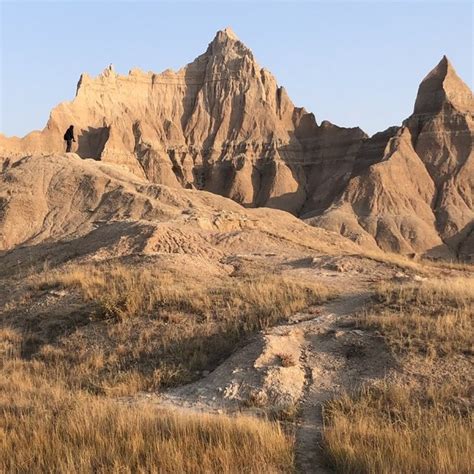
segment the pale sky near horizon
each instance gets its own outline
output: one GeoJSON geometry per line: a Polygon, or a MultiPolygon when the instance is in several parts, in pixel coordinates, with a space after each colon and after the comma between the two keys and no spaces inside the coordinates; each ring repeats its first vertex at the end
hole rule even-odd
{"type": "Polygon", "coordinates": [[[45,126],[51,109],[60,102],[73,99],[80,74],[85,71],[94,76],[112,62],[119,73],[125,74],[133,67],[159,72],[169,68],[178,69],[203,52],[218,30],[230,26],[244,43],[252,50],[259,64],[272,72],[280,85],[284,86],[295,105],[304,107],[315,114],[318,123],[326,119],[340,126],[359,126],[369,134],[397,125],[412,112],[418,84],[446,53],[463,80],[472,88],[473,74],[473,5],[471,1],[327,1],[201,1],[183,2],[90,0],[76,1],[0,1],[0,133],[20,136],[45,126]]]}

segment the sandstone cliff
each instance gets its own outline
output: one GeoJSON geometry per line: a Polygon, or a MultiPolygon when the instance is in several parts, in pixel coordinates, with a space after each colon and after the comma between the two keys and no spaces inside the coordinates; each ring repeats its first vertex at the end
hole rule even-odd
{"type": "Polygon", "coordinates": [[[310,224],[327,227],[366,245],[393,251],[469,258],[472,253],[473,187],[473,159],[472,155],[473,109],[472,95],[446,58],[421,82],[413,115],[400,127],[393,127],[370,138],[359,128],[342,128],[325,121],[318,125],[313,114],[294,106],[285,91],[267,70],[260,68],[251,52],[229,28],[219,32],[203,54],[177,72],[168,70],[158,74],[133,70],[126,76],[117,75],[111,65],[97,78],[82,74],[74,100],[60,104],[52,111],[45,130],[32,133],[21,139],[0,137],[0,156],[56,153],[63,146],[62,135],[70,123],[74,124],[78,135],[77,155],[123,166],[140,178],[168,186],[201,189],[228,197],[248,207],[272,207],[288,211],[303,218],[310,224]]]}
{"type": "Polygon", "coordinates": [[[341,188],[341,178],[350,170],[360,142],[366,135],[359,129],[342,129],[325,122],[319,127],[313,115],[293,105],[284,88],[278,86],[274,76],[257,64],[252,53],[229,28],[218,32],[204,54],[177,72],[169,70],[156,74],[133,70],[126,77],[116,74],[111,65],[96,79],[83,74],[78,84],[75,100],[61,104],[53,110],[46,127],[42,132],[34,132],[22,139],[0,140],[0,147],[21,153],[57,152],[63,145],[62,135],[70,123],[74,124],[79,136],[77,152],[81,157],[122,164],[138,176],[146,177],[151,181],[175,187],[182,186],[208,190],[231,198],[246,206],[266,206],[279,208],[298,214],[304,206],[307,210],[328,206],[332,199],[332,187],[341,188]]]}
{"type": "Polygon", "coordinates": [[[357,163],[366,162],[370,167],[355,167],[351,177],[342,195],[322,214],[309,218],[308,222],[338,231],[356,241],[377,245],[383,249],[405,253],[424,252],[434,256],[457,257],[471,260],[474,256],[472,242],[474,227],[474,163],[473,142],[474,124],[473,119],[474,103],[470,89],[458,76],[447,58],[443,57],[439,64],[427,75],[420,85],[413,113],[399,129],[389,129],[385,134],[385,140],[378,134],[366,141],[359,151],[357,163]],[[375,142],[386,143],[383,147],[376,148],[375,142]]]}

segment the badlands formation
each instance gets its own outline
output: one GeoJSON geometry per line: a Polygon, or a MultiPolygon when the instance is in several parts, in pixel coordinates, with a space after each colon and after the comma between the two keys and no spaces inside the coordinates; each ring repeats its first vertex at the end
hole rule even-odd
{"type": "Polygon", "coordinates": [[[204,54],[178,72],[148,73],[133,71],[123,78],[108,67],[97,79],[82,75],[75,99],[55,107],[44,130],[19,138],[0,138],[0,472],[250,472],[327,474],[333,472],[473,472],[471,460],[473,363],[472,354],[474,285],[470,263],[414,260],[382,250],[467,260],[473,257],[473,105],[471,93],[446,58],[421,82],[413,115],[401,125],[369,137],[361,130],[337,127],[293,105],[285,92],[229,29],[219,32],[204,54]],[[62,153],[64,131],[74,123],[78,142],[73,153],[62,153]],[[253,432],[254,420],[241,413],[268,419],[253,432]]]}
{"type": "MultiPolygon", "coordinates": [[[[279,86],[272,74],[257,64],[252,53],[229,28],[219,32],[203,54],[177,72],[167,70],[160,74],[131,70],[128,76],[117,75],[111,66],[95,79],[84,73],[79,80],[75,99],[54,107],[44,131],[34,131],[23,138],[0,136],[0,156],[6,170],[21,158],[32,155],[20,167],[36,167],[46,174],[55,159],[49,158],[43,171],[43,155],[57,154],[63,145],[63,133],[70,124],[74,124],[78,140],[76,152],[80,157],[120,166],[139,180],[174,188],[187,188],[207,191],[230,198],[246,207],[269,207],[287,211],[313,225],[337,232],[368,249],[464,260],[473,259],[474,240],[473,221],[474,158],[472,145],[474,103],[470,89],[458,76],[446,57],[428,74],[419,87],[413,114],[399,127],[393,127],[369,137],[359,128],[342,128],[325,121],[318,124],[313,114],[294,106],[283,87],[279,86]]],[[[16,214],[19,205],[9,183],[5,184],[6,174],[2,179],[0,226],[2,230],[0,248],[7,248],[40,236],[59,225],[47,212],[30,209],[31,226],[13,225],[7,217],[16,214]],[[39,222],[42,214],[50,217],[39,222]]],[[[104,180],[100,192],[85,173],[82,184],[96,199],[106,185],[104,180]]],[[[66,188],[67,177],[58,178],[60,171],[53,171],[50,178],[66,188]]],[[[33,205],[38,207],[48,189],[44,188],[33,205]]],[[[83,218],[63,226],[82,226],[83,218]]],[[[64,189],[65,201],[75,200],[64,189]]],[[[87,166],[73,159],[74,167],[87,166]]]]}

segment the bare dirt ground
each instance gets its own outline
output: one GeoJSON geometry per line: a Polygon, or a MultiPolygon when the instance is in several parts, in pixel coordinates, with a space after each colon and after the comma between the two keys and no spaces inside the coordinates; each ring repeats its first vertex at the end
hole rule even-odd
{"type": "Polygon", "coordinates": [[[194,383],[169,390],[160,394],[145,394],[121,399],[127,403],[154,403],[161,408],[223,413],[242,412],[277,416],[284,420],[289,417],[296,422],[296,466],[300,473],[321,473],[332,472],[326,468],[319,448],[323,426],[323,404],[329,399],[366,383],[383,377],[396,368],[396,364],[381,338],[374,334],[356,329],[350,323],[351,316],[362,309],[370,300],[372,286],[377,280],[394,278],[397,270],[372,262],[368,267],[367,262],[358,259],[331,257],[317,258],[286,263],[286,271],[310,275],[329,284],[338,292],[338,296],[325,304],[309,308],[308,312],[295,314],[287,324],[279,325],[260,333],[213,371],[194,383]]]}
{"type": "Polygon", "coordinates": [[[318,449],[320,443],[323,425],[322,406],[328,399],[355,388],[363,383],[383,377],[394,366],[394,362],[382,342],[368,332],[352,329],[344,324],[345,320],[363,307],[370,297],[370,292],[349,293],[324,306],[322,315],[306,323],[305,332],[305,344],[302,358],[306,374],[305,390],[300,402],[301,419],[297,431],[296,442],[296,456],[298,471],[306,473],[321,473],[330,472],[325,468],[318,449]]]}

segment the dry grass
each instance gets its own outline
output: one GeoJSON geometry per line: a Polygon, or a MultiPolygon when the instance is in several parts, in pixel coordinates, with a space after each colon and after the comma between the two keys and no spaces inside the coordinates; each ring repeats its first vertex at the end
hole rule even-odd
{"type": "Polygon", "coordinates": [[[420,283],[400,284],[382,284],[378,289],[376,297],[383,303],[390,305],[397,305],[400,309],[408,307],[412,307],[442,305],[449,305],[453,307],[462,308],[469,307],[474,300],[474,278],[462,277],[456,277],[458,278],[436,279],[425,280],[420,283]]]}
{"type": "Polygon", "coordinates": [[[79,289],[85,298],[98,303],[103,315],[121,321],[129,318],[145,316],[157,316],[164,310],[173,310],[193,313],[208,318],[220,313],[237,313],[244,318],[250,329],[267,327],[303,308],[321,301],[327,297],[329,293],[327,288],[320,284],[287,279],[279,275],[269,275],[234,279],[230,278],[216,286],[206,284],[184,276],[147,269],[135,269],[122,265],[101,267],[89,266],[71,268],[65,271],[48,273],[35,282],[38,288],[43,289],[58,287],[79,289]]]}
{"type": "Polygon", "coordinates": [[[16,317],[10,323],[8,342],[1,342],[10,351],[35,361],[35,371],[45,377],[63,381],[69,388],[85,390],[96,394],[129,395],[142,390],[155,390],[192,381],[200,377],[202,371],[211,370],[240,345],[249,334],[269,326],[308,306],[322,301],[329,296],[329,291],[322,285],[286,279],[280,275],[229,277],[215,281],[204,281],[151,268],[131,268],[120,265],[95,266],[89,265],[71,267],[32,278],[30,284],[32,293],[43,299],[53,291],[65,291],[67,295],[63,301],[73,300],[68,307],[66,302],[54,314],[52,308],[44,314],[16,317]]]}
{"type": "Polygon", "coordinates": [[[376,297],[378,304],[367,312],[358,318],[358,325],[364,328],[375,329],[381,332],[396,351],[404,353],[413,351],[433,356],[457,353],[474,354],[474,278],[454,278],[443,280],[430,280],[417,284],[396,285],[392,284],[385,284],[379,287],[376,297]]]}
{"type": "Polygon", "coordinates": [[[327,404],[325,412],[324,450],[329,462],[338,472],[353,473],[430,473],[459,474],[472,472],[474,465],[472,461],[472,446],[474,442],[473,417],[470,411],[467,390],[457,386],[455,382],[441,387],[431,387],[421,390],[402,384],[389,384],[385,382],[363,390],[355,396],[348,395],[327,404]]]}
{"type": "Polygon", "coordinates": [[[291,367],[295,366],[297,362],[294,357],[293,354],[289,353],[280,353],[278,354],[277,355],[277,359],[278,358],[282,367],[291,367]]]}
{"type": "MultiPolygon", "coordinates": [[[[331,465],[341,472],[358,473],[443,473],[456,474],[473,472],[471,449],[474,442],[474,419],[472,409],[472,388],[462,370],[454,370],[449,380],[424,375],[420,380],[414,376],[411,381],[385,382],[366,388],[355,394],[348,394],[327,404],[325,413],[324,450],[331,465]]],[[[367,313],[360,316],[357,322],[361,327],[378,330],[398,356],[401,366],[408,357],[411,361],[411,371],[418,363],[422,374],[427,355],[431,360],[431,367],[439,367],[444,360],[458,361],[450,367],[458,367],[460,358],[472,357],[474,336],[473,322],[474,280],[467,278],[425,281],[419,284],[384,285],[379,288],[375,305],[367,313]]]]}
{"type": "Polygon", "coordinates": [[[30,277],[30,293],[24,302],[25,312],[13,307],[3,311],[0,333],[0,472],[134,473],[139,472],[222,472],[226,473],[293,472],[293,438],[283,433],[278,423],[240,416],[233,417],[175,413],[157,409],[147,402],[132,406],[117,402],[115,397],[182,383],[200,377],[200,371],[212,369],[251,333],[287,317],[293,312],[326,298],[329,292],[322,286],[297,282],[274,275],[210,281],[192,279],[148,268],[126,268],[122,266],[78,266],[30,277]]]}
{"type": "Polygon", "coordinates": [[[413,271],[420,274],[429,275],[434,275],[438,269],[455,270],[462,272],[474,272],[474,266],[472,263],[452,261],[423,259],[413,259],[401,254],[379,251],[364,251],[362,255],[375,261],[395,265],[401,269],[413,271]]]}
{"type": "Polygon", "coordinates": [[[12,360],[3,365],[3,375],[0,383],[0,471],[37,473],[50,472],[78,473],[93,472],[99,473],[180,472],[198,473],[217,472],[230,473],[293,472],[293,439],[282,432],[278,424],[243,416],[231,417],[214,415],[180,414],[159,410],[150,405],[129,406],[81,392],[69,392],[62,387],[31,374],[31,367],[21,360],[12,360]]]}
{"type": "Polygon", "coordinates": [[[428,264],[436,268],[461,271],[465,272],[474,273],[474,264],[466,262],[458,261],[452,261],[439,260],[435,261],[432,261],[428,264]]]}
{"type": "Polygon", "coordinates": [[[418,272],[425,273],[423,263],[419,261],[411,259],[401,254],[387,252],[381,251],[365,251],[361,254],[364,256],[378,262],[383,263],[394,265],[402,269],[407,269],[412,270],[418,272]]]}

